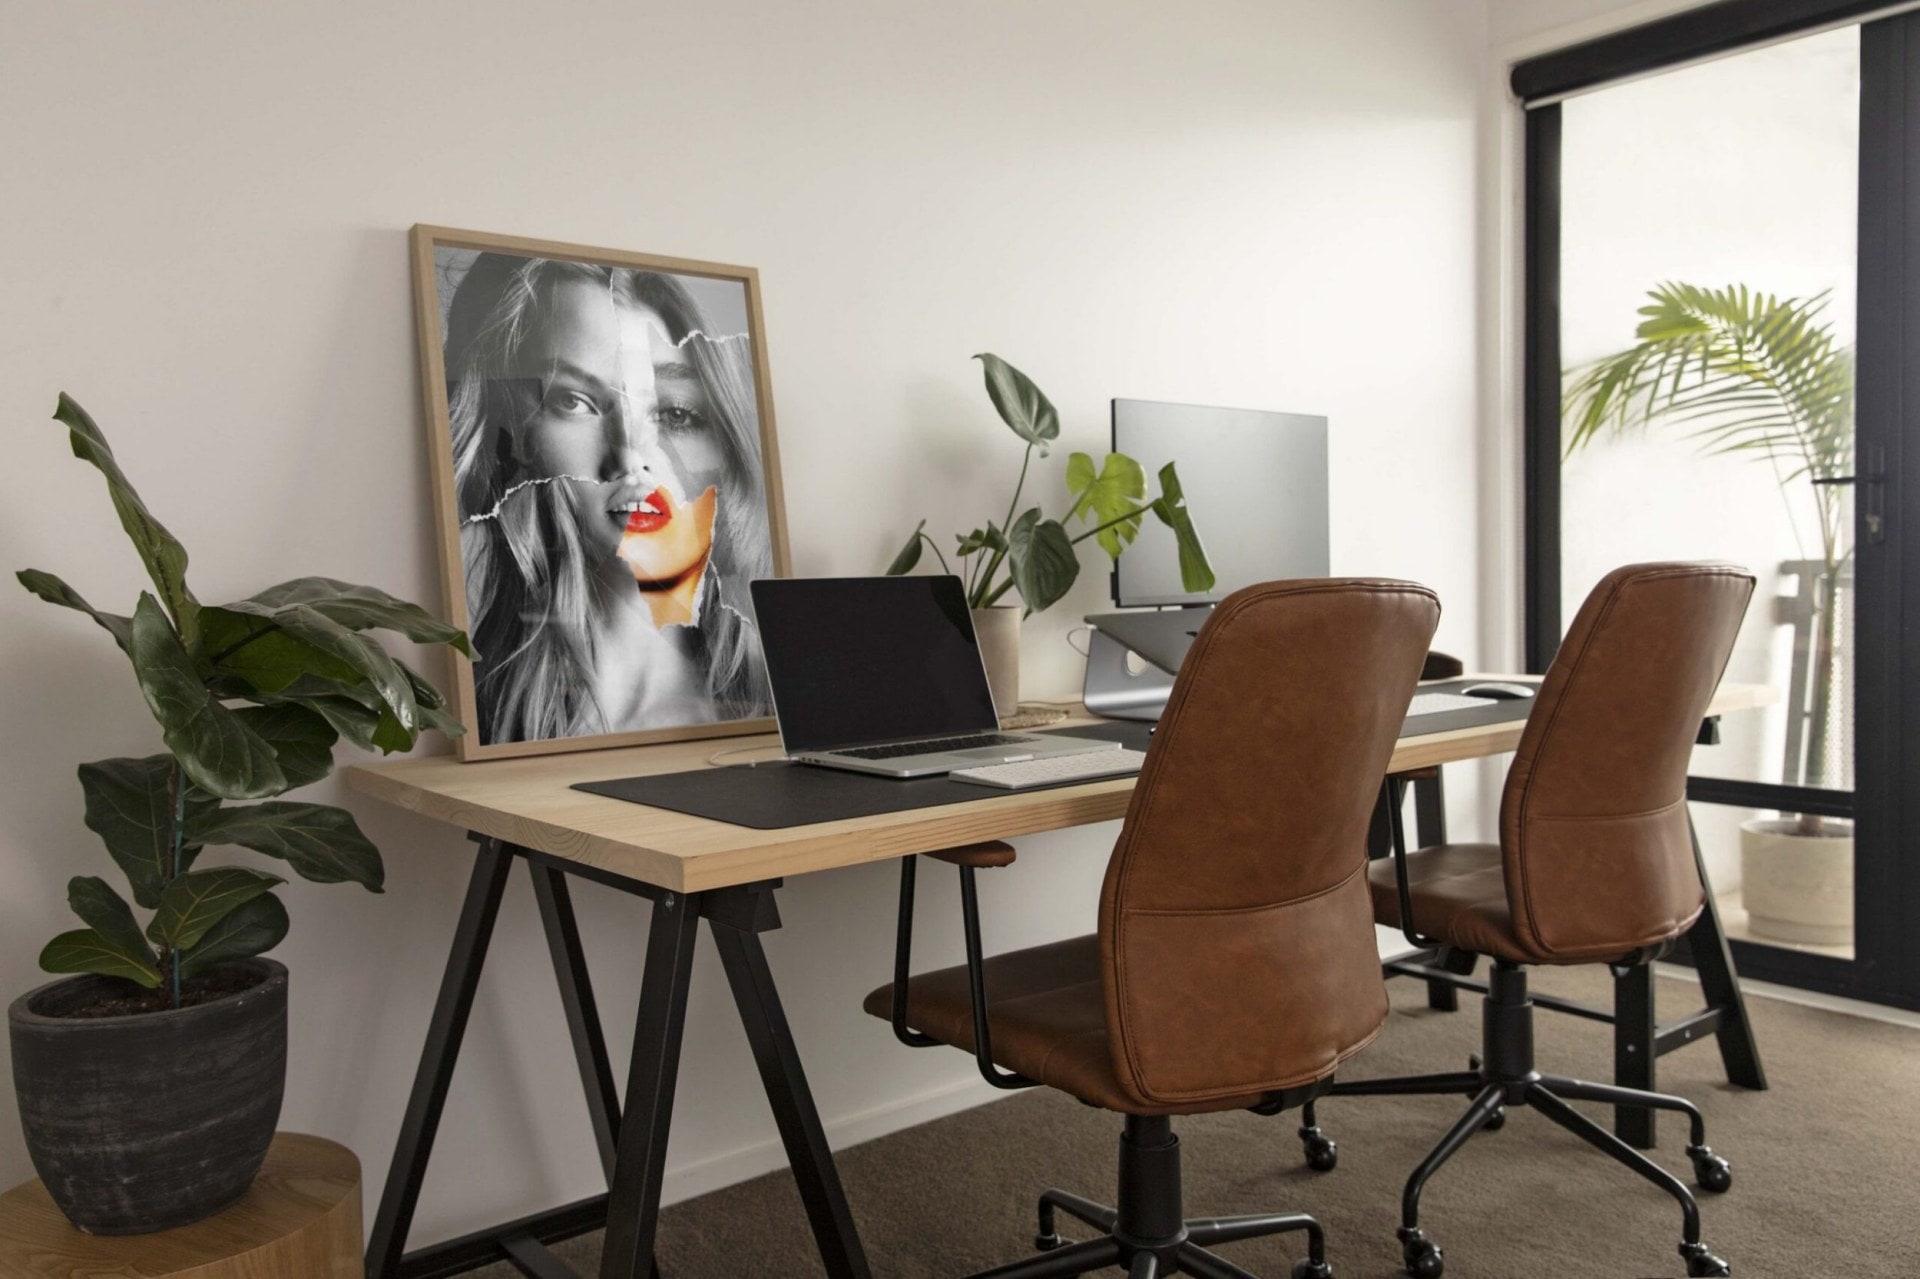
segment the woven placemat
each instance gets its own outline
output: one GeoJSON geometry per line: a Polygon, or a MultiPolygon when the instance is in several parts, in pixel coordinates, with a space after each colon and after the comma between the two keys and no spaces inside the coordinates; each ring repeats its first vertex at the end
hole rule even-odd
{"type": "Polygon", "coordinates": [[[1063,708],[1043,703],[1029,702],[1018,704],[1015,714],[1001,718],[1000,725],[1003,730],[1028,729],[1038,728],[1061,721],[1067,717],[1068,711],[1063,708]]]}

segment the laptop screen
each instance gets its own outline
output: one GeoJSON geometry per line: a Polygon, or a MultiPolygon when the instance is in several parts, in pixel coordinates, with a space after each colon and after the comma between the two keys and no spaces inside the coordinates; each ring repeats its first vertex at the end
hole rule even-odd
{"type": "Polygon", "coordinates": [[[885,741],[997,730],[998,724],[961,583],[953,576],[755,580],[750,586],[782,740],[787,751],[818,751],[885,741]]]}

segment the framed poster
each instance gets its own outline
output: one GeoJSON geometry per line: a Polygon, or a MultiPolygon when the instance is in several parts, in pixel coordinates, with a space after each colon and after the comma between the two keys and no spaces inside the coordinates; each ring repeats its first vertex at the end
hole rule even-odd
{"type": "Polygon", "coordinates": [[[477,657],[456,659],[455,708],[470,730],[458,743],[464,760],[768,731],[772,707],[748,593],[749,580],[789,571],[757,272],[746,268],[418,225],[411,232],[414,281],[440,548],[450,619],[470,633],[477,657]]]}

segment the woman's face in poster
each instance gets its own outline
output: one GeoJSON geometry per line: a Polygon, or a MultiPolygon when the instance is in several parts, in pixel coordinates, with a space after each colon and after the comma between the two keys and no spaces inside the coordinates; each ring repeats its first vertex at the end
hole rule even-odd
{"type": "Polygon", "coordinates": [[[570,477],[591,482],[576,486],[575,505],[581,509],[586,539],[620,558],[640,583],[669,583],[701,567],[711,551],[717,491],[725,462],[719,430],[704,385],[660,314],[600,280],[571,276],[555,283],[522,352],[526,365],[541,371],[541,400],[515,441],[519,461],[528,477],[570,477]]]}

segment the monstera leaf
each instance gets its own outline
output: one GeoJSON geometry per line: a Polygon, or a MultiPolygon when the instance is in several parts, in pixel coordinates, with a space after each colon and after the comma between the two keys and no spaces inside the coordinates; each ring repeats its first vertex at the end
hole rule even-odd
{"type": "Polygon", "coordinates": [[[1032,508],[1016,520],[1007,537],[1012,579],[1024,602],[1026,615],[1043,610],[1066,594],[1077,577],[1079,566],[1071,541],[1062,525],[1057,521],[1042,518],[1039,508],[1032,508]]]}
{"type": "Polygon", "coordinates": [[[1097,528],[1096,541],[1115,560],[1136,536],[1142,523],[1146,487],[1145,468],[1125,454],[1109,453],[1097,473],[1090,455],[1077,452],[1069,456],[1065,482],[1076,500],[1067,517],[1088,519],[1097,528]]]}
{"type": "Polygon", "coordinates": [[[990,353],[981,353],[974,357],[982,362],[987,393],[1003,420],[1019,436],[1047,456],[1049,443],[1058,437],[1060,429],[1057,411],[1045,395],[1026,375],[999,357],[990,353]]]}
{"type": "Polygon", "coordinates": [[[1155,515],[1175,533],[1183,588],[1190,593],[1204,593],[1212,589],[1216,580],[1198,533],[1187,509],[1174,464],[1168,463],[1159,473],[1161,494],[1152,504],[1155,515]]]}

